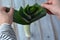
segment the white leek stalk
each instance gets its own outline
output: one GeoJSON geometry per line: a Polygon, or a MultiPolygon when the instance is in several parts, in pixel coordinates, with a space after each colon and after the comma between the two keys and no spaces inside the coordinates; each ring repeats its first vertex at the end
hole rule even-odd
{"type": "Polygon", "coordinates": [[[30,26],[31,25],[24,25],[24,30],[26,37],[31,37],[30,26]]]}

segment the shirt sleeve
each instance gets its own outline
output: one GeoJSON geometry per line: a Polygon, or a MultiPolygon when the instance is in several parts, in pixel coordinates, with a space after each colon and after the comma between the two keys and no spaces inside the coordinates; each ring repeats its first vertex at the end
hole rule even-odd
{"type": "Polygon", "coordinates": [[[0,25],[0,40],[17,40],[16,37],[15,33],[12,28],[11,25],[5,23],[5,24],[0,25]]]}

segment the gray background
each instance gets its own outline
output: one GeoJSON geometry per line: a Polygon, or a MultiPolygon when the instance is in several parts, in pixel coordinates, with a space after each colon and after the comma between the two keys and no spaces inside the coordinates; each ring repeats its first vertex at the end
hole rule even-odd
{"type": "MultiPolygon", "coordinates": [[[[46,16],[31,24],[31,29],[32,37],[30,39],[26,38],[24,32],[23,25],[19,24],[16,25],[16,27],[15,31],[17,34],[17,39],[20,40],[60,40],[60,20],[58,20],[56,16],[47,14],[46,16]],[[16,30],[17,30],[17,31],[16,32],[16,30]]],[[[19,10],[20,6],[25,7],[27,4],[32,5],[35,3],[38,3],[40,5],[42,3],[46,2],[46,0],[0,0],[0,5],[7,7],[11,7],[11,6],[18,10],[19,10]],[[12,2],[13,2],[13,3],[12,4],[12,2]]]]}

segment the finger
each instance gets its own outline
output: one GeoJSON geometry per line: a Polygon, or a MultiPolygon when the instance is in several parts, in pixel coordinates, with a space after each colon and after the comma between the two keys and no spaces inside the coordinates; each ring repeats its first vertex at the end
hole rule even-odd
{"type": "Polygon", "coordinates": [[[7,9],[4,7],[0,7],[0,11],[6,13],[5,10],[7,9]]]}
{"type": "Polygon", "coordinates": [[[43,4],[41,4],[41,6],[49,10],[51,9],[52,5],[45,3],[43,4]]]}
{"type": "Polygon", "coordinates": [[[1,5],[0,7],[0,11],[2,11],[3,7],[1,5]]]}
{"type": "Polygon", "coordinates": [[[52,2],[52,0],[46,0],[48,1],[46,2],[51,4],[52,2]]]}
{"type": "Polygon", "coordinates": [[[48,2],[49,0],[46,1],[48,2]]]}
{"type": "Polygon", "coordinates": [[[53,0],[53,4],[57,5],[57,3],[60,4],[60,0],[53,0]]]}
{"type": "Polygon", "coordinates": [[[8,13],[10,16],[13,15],[14,9],[12,8],[10,8],[10,11],[8,13]]]}
{"type": "Polygon", "coordinates": [[[3,7],[2,9],[3,10],[1,11],[6,13],[6,7],[3,7]]]}

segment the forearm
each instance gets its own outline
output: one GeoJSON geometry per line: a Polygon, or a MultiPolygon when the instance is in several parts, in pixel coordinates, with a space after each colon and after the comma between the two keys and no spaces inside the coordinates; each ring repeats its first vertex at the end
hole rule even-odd
{"type": "Polygon", "coordinates": [[[16,37],[15,33],[12,28],[11,25],[6,24],[2,24],[1,26],[0,24],[0,40],[17,40],[16,37]]]}

